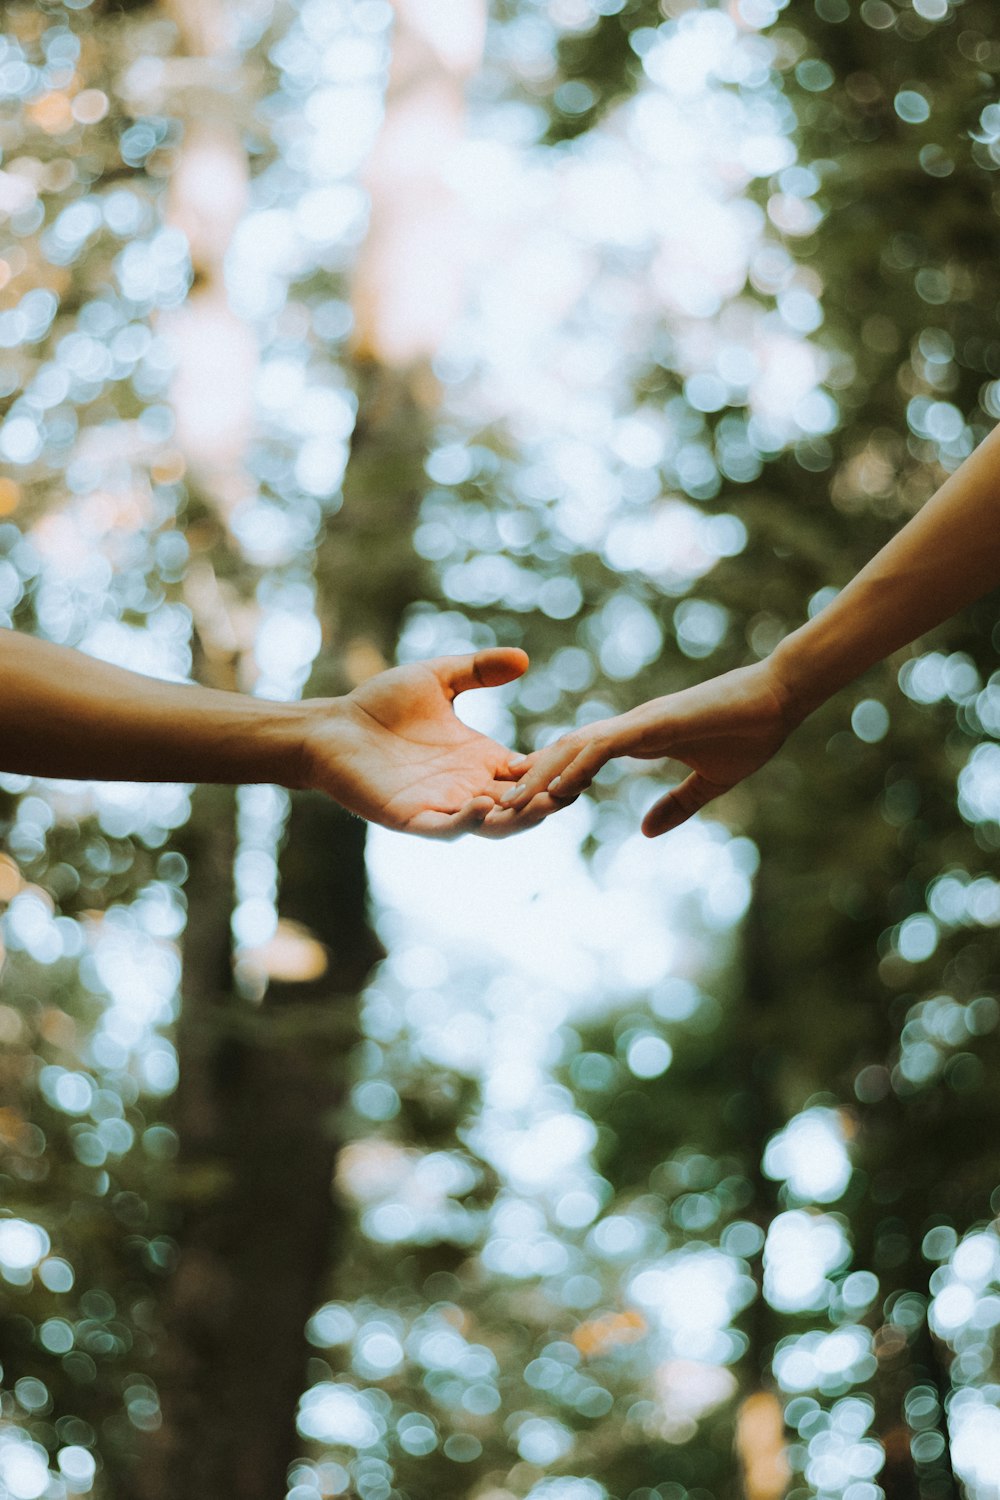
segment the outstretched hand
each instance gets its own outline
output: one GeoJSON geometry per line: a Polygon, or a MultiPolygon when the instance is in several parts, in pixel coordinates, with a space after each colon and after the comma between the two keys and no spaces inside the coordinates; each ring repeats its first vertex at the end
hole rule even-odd
{"type": "Polygon", "coordinates": [[[514,648],[494,648],[463,656],[448,656],[391,669],[372,677],[342,699],[315,702],[315,720],[306,732],[303,784],[326,792],[348,809],[392,829],[437,838],[453,838],[467,831],[500,838],[533,826],[562,804],[543,794],[522,810],[503,809],[499,801],[513,778],[510,750],[465,725],[454,713],[453,700],[467,689],[499,686],[520,676],[529,664],[525,652],[514,648]]]}
{"type": "Polygon", "coordinates": [[[707,804],[763,765],[778,750],[793,727],[780,686],[765,662],[732,671],[712,680],[644,704],[621,715],[574,730],[551,745],[516,763],[518,786],[507,789],[506,804],[518,811],[529,810],[540,796],[560,801],[578,796],[607,761],[622,754],[643,759],[671,758],[689,767],[692,774],[656,801],[644,817],[641,831],[652,838],[678,827],[707,804]]]}

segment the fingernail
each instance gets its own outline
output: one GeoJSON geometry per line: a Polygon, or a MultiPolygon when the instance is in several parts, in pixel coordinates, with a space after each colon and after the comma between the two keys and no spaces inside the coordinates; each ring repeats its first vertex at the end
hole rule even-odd
{"type": "Polygon", "coordinates": [[[509,758],[508,765],[508,769],[515,772],[527,763],[527,757],[521,756],[517,756],[509,758]]]}
{"type": "Polygon", "coordinates": [[[556,776],[549,784],[548,788],[549,792],[555,792],[560,786],[562,779],[560,776],[556,776]]]}
{"type": "Polygon", "coordinates": [[[501,798],[501,802],[506,805],[512,804],[524,789],[523,785],[516,785],[505,790],[501,798]]]}

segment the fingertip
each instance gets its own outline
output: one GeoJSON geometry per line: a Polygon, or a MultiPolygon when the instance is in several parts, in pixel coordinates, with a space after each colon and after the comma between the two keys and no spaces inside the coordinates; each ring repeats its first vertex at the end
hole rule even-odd
{"type": "Polygon", "coordinates": [[[574,799],[590,788],[593,782],[593,775],[589,773],[585,767],[572,767],[561,775],[553,778],[544,789],[552,797],[561,802],[574,799]]]}
{"type": "Polygon", "coordinates": [[[676,825],[677,820],[676,811],[670,807],[669,803],[658,802],[647,812],[641,823],[641,831],[644,836],[651,839],[662,835],[676,825]]]}
{"type": "Polygon", "coordinates": [[[483,795],[472,799],[454,813],[442,815],[441,822],[436,829],[435,836],[449,841],[457,839],[467,833],[477,832],[495,806],[493,799],[483,795]]]}
{"type": "Polygon", "coordinates": [[[433,658],[422,664],[434,672],[447,695],[452,699],[459,694],[472,689],[500,686],[521,676],[528,667],[528,656],[521,648],[486,648],[477,652],[433,658]]]}
{"type": "Polygon", "coordinates": [[[494,647],[481,650],[475,654],[474,670],[482,686],[498,686],[520,677],[528,669],[529,663],[528,655],[523,649],[515,647],[494,647]]]}

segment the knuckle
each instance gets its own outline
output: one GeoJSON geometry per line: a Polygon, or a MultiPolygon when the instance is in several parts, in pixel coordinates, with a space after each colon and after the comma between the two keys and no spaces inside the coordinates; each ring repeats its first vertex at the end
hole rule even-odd
{"type": "Polygon", "coordinates": [[[580,729],[575,729],[568,732],[550,747],[551,752],[560,759],[572,758],[579,754],[589,742],[589,737],[586,732],[580,729]]]}

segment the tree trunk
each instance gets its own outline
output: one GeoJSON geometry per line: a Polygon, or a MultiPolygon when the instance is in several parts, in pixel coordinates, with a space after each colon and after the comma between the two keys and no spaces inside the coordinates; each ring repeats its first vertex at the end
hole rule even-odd
{"type": "Polygon", "coordinates": [[[260,1008],[233,994],[228,938],[235,842],[232,791],[206,787],[192,827],[191,870],[182,1019],[179,1029],[181,1079],[174,1116],[181,1142],[170,1227],[181,1248],[168,1299],[159,1371],[164,1424],[148,1445],[132,1491],[138,1500],[181,1500],[239,1495],[242,1500],[272,1500],[283,1493],[287,1470],[295,1454],[294,1408],[306,1382],[305,1322],[321,1298],[338,1230],[331,1185],[337,1145],[330,1122],[344,1095],[346,1041],[352,1024],[343,1007],[360,987],[378,951],[364,916],[364,826],[322,799],[303,798],[293,813],[286,891],[289,906],[305,915],[334,959],[329,973],[308,985],[273,985],[260,1008]]]}

